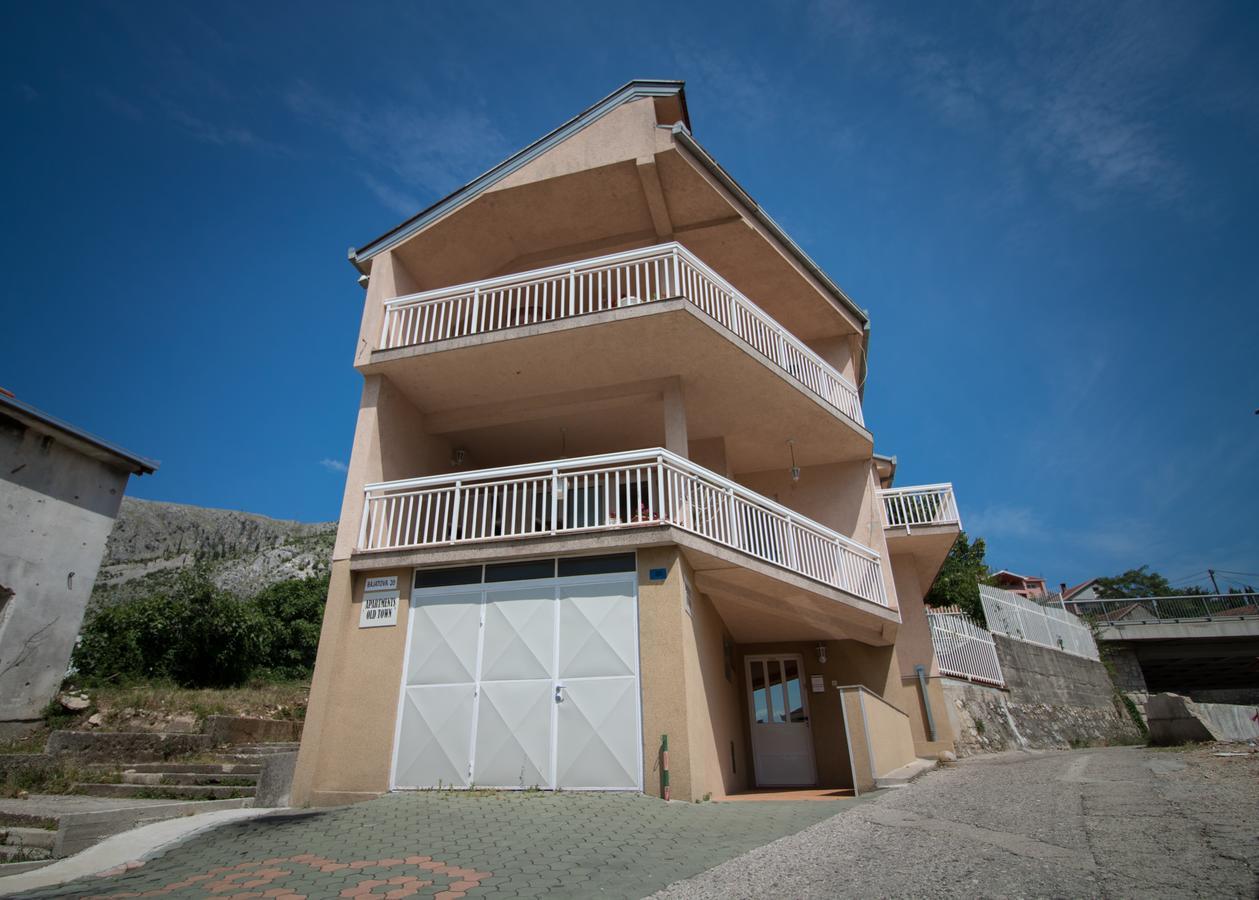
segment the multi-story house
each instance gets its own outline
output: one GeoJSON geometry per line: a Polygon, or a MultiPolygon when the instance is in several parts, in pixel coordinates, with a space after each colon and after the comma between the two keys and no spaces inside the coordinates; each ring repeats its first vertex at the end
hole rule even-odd
{"type": "Polygon", "coordinates": [[[393,789],[448,787],[623,789],[690,799],[785,786],[869,788],[875,778],[952,747],[922,599],[960,528],[951,486],[889,490],[896,460],[875,455],[862,410],[869,332],[867,317],[693,138],[682,83],[635,80],[414,218],[350,253],[367,293],[354,363],[364,379],[318,659],[293,794],[297,803],[341,803],[393,789]]]}

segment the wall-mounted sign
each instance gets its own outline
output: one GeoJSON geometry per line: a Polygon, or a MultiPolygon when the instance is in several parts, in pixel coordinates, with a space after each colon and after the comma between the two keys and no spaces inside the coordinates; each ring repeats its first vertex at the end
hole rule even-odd
{"type": "Polygon", "coordinates": [[[649,578],[653,581],[664,581],[667,577],[667,568],[654,568],[649,570],[649,578]]]}
{"type": "Polygon", "coordinates": [[[824,677],[821,675],[811,675],[811,688],[813,693],[824,693],[824,677]]]}
{"type": "Polygon", "coordinates": [[[360,613],[360,628],[366,628],[396,625],[399,601],[396,576],[367,578],[360,613]]]}
{"type": "Polygon", "coordinates": [[[399,599],[398,592],[391,593],[371,593],[365,594],[361,607],[360,618],[360,628],[387,626],[392,626],[396,624],[399,599]]]}

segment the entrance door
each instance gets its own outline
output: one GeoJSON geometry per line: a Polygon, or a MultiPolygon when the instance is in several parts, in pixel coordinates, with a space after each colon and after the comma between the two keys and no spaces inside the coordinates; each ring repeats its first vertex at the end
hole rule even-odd
{"type": "Polygon", "coordinates": [[[636,577],[633,572],[415,590],[412,597],[409,640],[396,739],[393,785],[400,788],[459,787],[598,789],[641,789],[641,748],[638,664],[636,577]]]}
{"type": "Polygon", "coordinates": [[[786,786],[810,786],[816,783],[814,753],[802,659],[798,654],[748,656],[745,662],[748,687],[750,723],[756,782],[759,787],[786,786]]]}

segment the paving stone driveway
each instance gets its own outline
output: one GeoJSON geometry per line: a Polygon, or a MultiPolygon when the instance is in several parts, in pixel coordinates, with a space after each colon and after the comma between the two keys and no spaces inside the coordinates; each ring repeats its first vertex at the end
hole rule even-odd
{"type": "Polygon", "coordinates": [[[672,804],[637,795],[591,794],[423,792],[391,795],[349,807],[278,814],[231,824],[194,838],[136,867],[28,895],[32,897],[134,897],[138,896],[247,898],[434,897],[449,900],[461,897],[643,897],[679,879],[690,877],[737,855],[853,807],[857,800],[672,804]]]}

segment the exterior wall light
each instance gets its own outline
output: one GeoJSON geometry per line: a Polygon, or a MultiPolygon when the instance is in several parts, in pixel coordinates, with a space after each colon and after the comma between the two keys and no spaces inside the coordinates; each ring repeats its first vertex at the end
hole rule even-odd
{"type": "Polygon", "coordinates": [[[827,661],[827,647],[825,642],[819,642],[816,647],[817,658],[819,664],[825,664],[827,661]]]}

